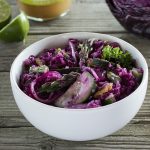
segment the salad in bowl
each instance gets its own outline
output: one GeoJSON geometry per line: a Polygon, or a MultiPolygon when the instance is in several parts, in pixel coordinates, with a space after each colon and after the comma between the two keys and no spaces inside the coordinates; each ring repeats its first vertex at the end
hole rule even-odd
{"type": "Polygon", "coordinates": [[[62,139],[74,141],[85,141],[100,138],[111,134],[125,126],[136,114],[140,108],[144,100],[146,92],[148,80],[148,67],[145,59],[138,49],[123,40],[110,35],[84,32],[77,32],[73,33],[68,33],[51,36],[36,42],[23,50],[16,58],[11,66],[10,75],[11,86],[15,101],[25,118],[35,127],[46,134],[62,139]]]}
{"type": "Polygon", "coordinates": [[[25,60],[23,65],[24,69],[21,75],[20,80],[20,88],[29,96],[36,100],[46,104],[51,105],[58,107],[84,109],[104,106],[118,101],[124,98],[133,92],[139,85],[142,79],[143,73],[143,69],[137,66],[136,61],[127,50],[123,50],[119,44],[120,43],[109,41],[105,41],[101,39],[91,39],[81,40],[72,38],[66,42],[64,47],[57,47],[45,49],[37,55],[31,55],[25,60]]]}

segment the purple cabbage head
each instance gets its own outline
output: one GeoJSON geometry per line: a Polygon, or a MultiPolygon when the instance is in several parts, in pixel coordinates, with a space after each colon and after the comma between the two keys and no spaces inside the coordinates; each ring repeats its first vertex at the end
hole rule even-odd
{"type": "Polygon", "coordinates": [[[148,0],[106,0],[107,3],[110,9],[113,14],[122,25],[128,30],[134,33],[136,33],[147,37],[150,38],[150,1],[148,0]]]}

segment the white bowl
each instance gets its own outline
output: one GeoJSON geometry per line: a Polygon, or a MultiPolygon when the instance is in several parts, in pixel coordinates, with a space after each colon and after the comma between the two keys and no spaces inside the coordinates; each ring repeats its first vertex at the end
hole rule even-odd
{"type": "Polygon", "coordinates": [[[148,80],[148,67],[146,62],[144,58],[140,52],[134,47],[128,43],[122,40],[115,37],[109,35],[93,33],[83,32],[78,32],[76,33],[69,33],[52,36],[39,41],[31,45],[22,51],[16,58],[12,65],[10,73],[11,84],[14,97],[17,104],[20,110],[27,120],[34,126],[41,131],[51,136],[63,139],[74,141],[82,141],[91,140],[103,137],[108,135],[120,129],[128,123],[136,114],[140,108],[144,100],[146,92],[148,80]],[[92,38],[98,38],[103,40],[107,40],[114,41],[119,43],[123,49],[128,50],[132,54],[133,58],[137,60],[138,65],[143,68],[144,72],[142,81],[139,87],[131,94],[125,98],[115,103],[105,106],[97,108],[87,109],[71,109],[59,108],[41,103],[33,99],[28,96],[19,88],[18,84],[21,72],[22,72],[23,61],[31,55],[37,55],[41,51],[46,48],[63,46],[69,38],[85,39],[92,38]]]}

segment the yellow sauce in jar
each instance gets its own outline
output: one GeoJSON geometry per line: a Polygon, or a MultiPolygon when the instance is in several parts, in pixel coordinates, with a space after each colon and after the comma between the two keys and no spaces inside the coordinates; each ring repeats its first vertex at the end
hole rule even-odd
{"type": "Polygon", "coordinates": [[[30,18],[35,20],[39,20],[39,21],[52,19],[62,15],[67,12],[70,8],[72,0],[18,0],[18,4],[21,10],[30,18]]]}

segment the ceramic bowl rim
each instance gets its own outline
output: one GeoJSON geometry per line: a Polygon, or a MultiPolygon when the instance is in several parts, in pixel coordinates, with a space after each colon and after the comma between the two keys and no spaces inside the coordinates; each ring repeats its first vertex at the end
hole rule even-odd
{"type": "MultiPolygon", "coordinates": [[[[114,105],[118,105],[122,103],[131,97],[132,97],[132,95],[137,93],[143,86],[147,81],[148,75],[148,66],[144,57],[139,50],[127,42],[119,38],[106,34],[97,33],[89,32],[69,32],[71,33],[66,33],[54,35],[50,36],[33,43],[24,49],[19,53],[13,62],[10,71],[10,78],[12,82],[13,82],[16,89],[17,90],[27,99],[31,99],[31,101],[36,102],[34,103],[40,104],[42,108],[46,107],[50,109],[61,110],[61,111],[78,112],[95,111],[99,110],[110,109],[110,108],[116,106],[114,105]],[[143,69],[144,71],[142,80],[140,84],[135,91],[134,90],[131,94],[124,98],[116,102],[105,106],[93,108],[83,109],[75,109],[62,108],[49,105],[39,102],[25,94],[20,88],[16,81],[13,72],[13,68],[17,65],[15,65],[18,58],[32,45],[34,45],[47,39],[55,38],[56,37],[65,35],[70,36],[73,34],[73,35],[78,34],[86,34],[90,35],[90,34],[94,36],[94,35],[98,35],[111,38],[113,40],[118,40],[124,42],[126,44],[127,44],[137,52],[140,57],[139,59],[143,59],[142,63],[145,67],[143,69]]],[[[12,84],[11,86],[13,87],[12,84]]]]}

